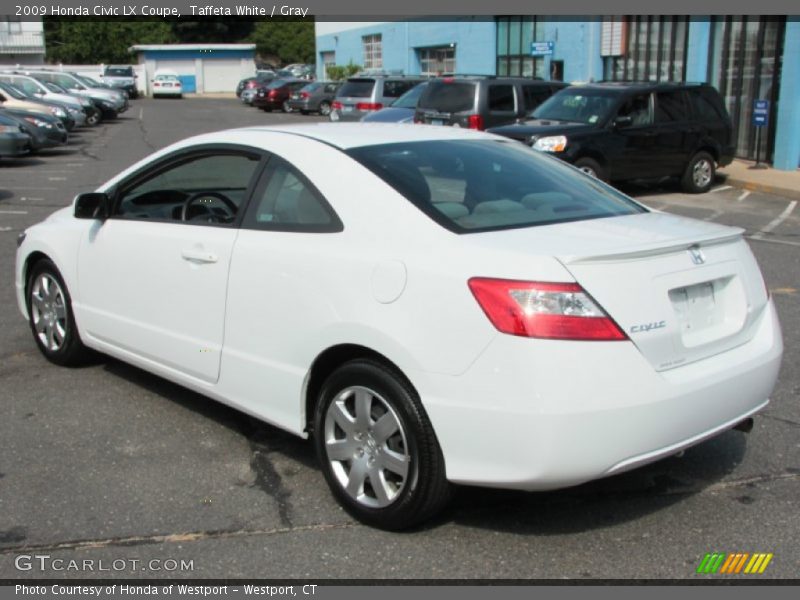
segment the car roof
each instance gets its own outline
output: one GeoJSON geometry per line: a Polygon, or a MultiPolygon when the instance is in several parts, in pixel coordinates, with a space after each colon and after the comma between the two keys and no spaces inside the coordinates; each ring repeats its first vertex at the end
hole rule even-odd
{"type": "Polygon", "coordinates": [[[403,143],[423,141],[495,139],[506,142],[506,138],[462,128],[388,123],[330,123],[323,123],[277,126],[259,126],[228,130],[204,135],[192,139],[192,143],[208,143],[219,142],[221,137],[228,143],[235,143],[239,142],[258,145],[252,136],[261,132],[280,133],[308,138],[344,150],[358,147],[397,143],[403,143]]]}
{"type": "Polygon", "coordinates": [[[679,89],[700,88],[709,85],[698,82],[660,82],[634,81],[610,81],[604,82],[574,84],[572,87],[579,89],[597,89],[622,93],[633,91],[666,91],[679,89]]]}

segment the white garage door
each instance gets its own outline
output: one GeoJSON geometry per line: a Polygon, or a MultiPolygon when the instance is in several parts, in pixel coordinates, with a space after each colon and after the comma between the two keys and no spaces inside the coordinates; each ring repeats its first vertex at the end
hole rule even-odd
{"type": "Polygon", "coordinates": [[[194,60],[159,60],[155,63],[156,65],[155,70],[170,70],[175,72],[180,75],[192,76],[196,75],[195,70],[195,65],[194,60]]]}
{"type": "Polygon", "coordinates": [[[241,63],[239,59],[219,59],[215,60],[203,60],[203,83],[204,91],[209,92],[234,92],[238,83],[241,78],[241,63]]]}

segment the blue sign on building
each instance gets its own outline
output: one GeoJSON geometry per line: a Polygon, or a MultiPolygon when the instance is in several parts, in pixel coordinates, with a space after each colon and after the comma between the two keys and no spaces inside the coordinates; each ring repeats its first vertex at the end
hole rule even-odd
{"type": "Polygon", "coordinates": [[[769,100],[753,100],[752,125],[756,127],[763,127],[768,124],[769,112],[769,100]]]}
{"type": "Polygon", "coordinates": [[[549,41],[547,42],[531,42],[531,56],[548,56],[553,54],[554,50],[554,42],[549,41]]]}

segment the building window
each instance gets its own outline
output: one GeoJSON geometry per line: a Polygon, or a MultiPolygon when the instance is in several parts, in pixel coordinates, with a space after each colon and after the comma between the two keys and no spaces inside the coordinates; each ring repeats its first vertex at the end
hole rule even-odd
{"type": "Polygon", "coordinates": [[[382,58],[382,38],[381,34],[373,34],[362,37],[364,61],[363,67],[366,69],[379,69],[383,67],[382,58]]]}
{"type": "Polygon", "coordinates": [[[335,52],[333,51],[320,52],[320,61],[323,66],[323,75],[326,79],[330,79],[328,72],[328,68],[335,65],[335,52]]]}
{"type": "Polygon", "coordinates": [[[545,66],[543,57],[531,57],[531,42],[538,41],[543,41],[543,29],[541,21],[534,17],[528,16],[524,17],[497,17],[497,63],[496,74],[503,76],[516,76],[544,78],[545,72],[545,66]]]}
{"type": "Polygon", "coordinates": [[[0,18],[0,32],[15,33],[21,33],[22,29],[21,23],[21,19],[7,16],[0,18]]]}
{"type": "Polygon", "coordinates": [[[646,81],[655,82],[684,80],[686,71],[686,54],[688,39],[688,17],[639,16],[626,18],[614,17],[605,17],[601,34],[601,53],[604,57],[604,79],[612,81],[646,81]]]}
{"type": "Polygon", "coordinates": [[[456,72],[455,51],[455,46],[450,46],[418,49],[418,53],[420,65],[420,74],[428,76],[437,76],[445,74],[453,74],[456,72]]]}

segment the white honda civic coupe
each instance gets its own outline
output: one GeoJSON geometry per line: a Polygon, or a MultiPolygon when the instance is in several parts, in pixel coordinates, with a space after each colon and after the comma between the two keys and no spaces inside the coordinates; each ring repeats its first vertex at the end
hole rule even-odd
{"type": "Polygon", "coordinates": [[[21,234],[15,269],[18,301],[40,350],[54,364],[71,365],[82,360],[90,349],[119,358],[301,436],[313,438],[324,474],[336,498],[361,521],[392,530],[426,520],[449,499],[450,483],[532,490],[556,489],[621,472],[675,453],[750,420],[766,406],[777,377],[783,348],[776,310],[741,230],[652,211],[610,187],[557,160],[505,138],[452,128],[392,125],[322,124],[230,130],[190,138],[155,153],[21,234]]]}

